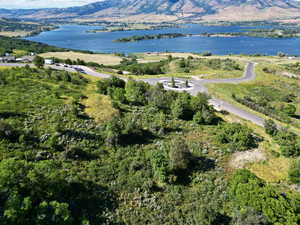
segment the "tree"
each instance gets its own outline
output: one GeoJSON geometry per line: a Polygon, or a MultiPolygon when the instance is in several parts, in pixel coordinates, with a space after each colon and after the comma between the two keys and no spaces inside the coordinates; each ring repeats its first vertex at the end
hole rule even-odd
{"type": "Polygon", "coordinates": [[[169,157],[171,170],[175,171],[180,171],[188,169],[189,164],[191,160],[191,153],[184,139],[179,138],[174,140],[173,140],[171,144],[171,148],[169,153],[169,157]]]}
{"type": "MultiPolygon", "coordinates": [[[[264,224],[264,221],[257,220],[263,215],[266,219],[268,223],[266,224],[299,224],[299,220],[300,200],[299,196],[286,192],[285,193],[273,186],[268,184],[254,174],[247,170],[243,169],[241,170],[237,170],[230,180],[228,193],[232,203],[235,208],[243,213],[246,208],[251,209],[246,212],[246,216],[240,215],[237,219],[244,223],[240,225],[248,224],[246,222],[250,222],[249,224],[253,224],[256,219],[257,224],[264,224]]],[[[238,220],[234,219],[235,223],[238,220]]]]}
{"type": "Polygon", "coordinates": [[[286,129],[282,129],[278,131],[276,136],[275,137],[276,142],[280,145],[280,149],[283,155],[287,157],[295,157],[300,156],[300,139],[295,133],[291,132],[286,129]]]}
{"type": "Polygon", "coordinates": [[[208,95],[202,93],[198,93],[197,96],[195,96],[191,97],[191,103],[190,103],[192,108],[194,112],[198,111],[202,111],[203,109],[207,109],[208,107],[208,102],[209,98],[208,95]]]}
{"type": "Polygon", "coordinates": [[[281,57],[285,57],[286,55],[286,54],[282,52],[278,52],[277,55],[277,56],[281,57]]]}
{"type": "Polygon", "coordinates": [[[191,99],[191,95],[186,92],[182,92],[184,93],[179,93],[178,96],[175,101],[172,102],[171,107],[171,113],[173,117],[179,119],[188,120],[192,119],[193,115],[193,111],[191,106],[190,103],[191,99]]]}
{"type": "Polygon", "coordinates": [[[26,224],[37,225],[49,225],[53,224],[62,225],[81,225],[83,220],[90,221],[88,224],[106,224],[104,212],[108,212],[113,205],[113,195],[109,193],[106,189],[92,182],[87,181],[70,176],[64,170],[61,163],[53,160],[46,160],[34,163],[23,160],[11,159],[5,159],[0,162],[0,190],[1,196],[0,219],[0,224],[15,225],[22,225],[26,224]]]}
{"type": "Polygon", "coordinates": [[[185,82],[185,87],[188,88],[189,88],[189,81],[187,79],[185,82]]]}
{"type": "Polygon", "coordinates": [[[278,131],[276,123],[273,120],[269,119],[267,120],[265,120],[264,125],[266,133],[272,136],[275,136],[276,135],[278,131]]]}
{"type": "Polygon", "coordinates": [[[118,143],[119,145],[121,134],[122,134],[123,126],[122,122],[119,117],[115,117],[106,125],[105,130],[105,138],[106,144],[108,144],[110,146],[116,146],[118,143]]]}
{"type": "Polygon", "coordinates": [[[295,160],[291,165],[289,169],[288,176],[289,176],[289,180],[293,183],[299,185],[300,185],[300,158],[299,158],[295,160]]]}
{"type": "Polygon", "coordinates": [[[174,77],[172,77],[171,80],[171,86],[172,88],[176,88],[176,85],[174,77]]]}
{"type": "Polygon", "coordinates": [[[193,117],[193,121],[198,124],[212,124],[213,122],[216,118],[215,114],[208,109],[207,108],[203,108],[201,111],[197,111],[194,115],[193,117]]]}
{"type": "Polygon", "coordinates": [[[296,110],[297,110],[296,106],[295,106],[292,104],[287,104],[287,105],[282,108],[284,109],[282,109],[284,113],[285,113],[289,116],[291,116],[295,115],[296,110]]]}
{"type": "Polygon", "coordinates": [[[126,102],[125,91],[123,88],[114,87],[108,88],[108,93],[112,100],[117,101],[121,103],[125,103],[126,102]]]}
{"type": "Polygon", "coordinates": [[[285,157],[296,157],[300,156],[300,143],[295,142],[291,142],[280,146],[280,149],[282,153],[285,157]]]}
{"type": "Polygon", "coordinates": [[[148,100],[149,104],[150,104],[160,109],[166,110],[168,107],[168,96],[166,95],[166,91],[165,91],[162,83],[158,83],[154,86],[151,86],[150,91],[149,89],[148,100]]]}
{"type": "Polygon", "coordinates": [[[161,182],[165,182],[167,177],[168,169],[168,161],[163,151],[163,149],[158,149],[160,150],[153,151],[151,152],[150,159],[153,172],[155,178],[156,178],[161,182]]]}
{"type": "Polygon", "coordinates": [[[97,82],[98,91],[102,94],[103,94],[107,95],[108,93],[109,88],[120,88],[124,89],[125,85],[125,81],[117,77],[113,76],[110,78],[103,79],[97,82]]]}
{"type": "Polygon", "coordinates": [[[71,65],[73,64],[73,61],[71,59],[67,58],[65,61],[66,64],[71,65]]]}
{"type": "Polygon", "coordinates": [[[0,140],[2,139],[15,140],[18,136],[18,132],[16,130],[15,131],[11,125],[3,121],[0,121],[0,140]]]}
{"type": "Polygon", "coordinates": [[[125,88],[126,94],[125,94],[127,101],[134,105],[143,105],[147,104],[147,95],[149,88],[150,90],[150,85],[144,82],[140,81],[135,81],[131,79],[126,83],[125,88]]]}
{"type": "Polygon", "coordinates": [[[39,68],[42,68],[43,67],[45,63],[44,58],[43,58],[39,56],[35,56],[34,60],[33,61],[34,65],[39,68]]]}
{"type": "Polygon", "coordinates": [[[252,133],[254,132],[251,129],[246,126],[242,125],[238,123],[226,123],[219,126],[219,131],[217,135],[217,140],[221,143],[226,144],[230,144],[233,148],[233,150],[241,151],[246,150],[250,148],[255,147],[257,146],[257,142],[255,138],[252,133]]]}

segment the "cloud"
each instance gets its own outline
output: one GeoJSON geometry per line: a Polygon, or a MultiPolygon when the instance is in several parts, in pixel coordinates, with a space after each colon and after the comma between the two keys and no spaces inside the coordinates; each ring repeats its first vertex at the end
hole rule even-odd
{"type": "Polygon", "coordinates": [[[18,9],[39,8],[50,8],[61,7],[59,8],[74,6],[79,6],[87,4],[94,2],[100,1],[102,0],[0,0],[0,8],[18,9]]]}

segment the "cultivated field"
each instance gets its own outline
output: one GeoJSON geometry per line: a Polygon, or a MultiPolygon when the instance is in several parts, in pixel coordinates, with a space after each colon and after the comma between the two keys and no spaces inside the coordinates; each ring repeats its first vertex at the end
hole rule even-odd
{"type": "Polygon", "coordinates": [[[45,58],[49,58],[54,57],[62,59],[69,59],[67,58],[74,60],[78,59],[83,60],[87,62],[94,62],[99,64],[110,65],[116,65],[120,63],[122,59],[121,57],[113,55],[114,54],[92,54],[82,53],[70,51],[71,52],[50,52],[39,55],[45,58]]]}

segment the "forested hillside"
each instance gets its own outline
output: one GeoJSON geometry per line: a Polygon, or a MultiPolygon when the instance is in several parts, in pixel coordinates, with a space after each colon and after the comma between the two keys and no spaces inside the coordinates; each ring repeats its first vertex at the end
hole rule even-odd
{"type": "Polygon", "coordinates": [[[41,53],[54,51],[66,51],[66,49],[50,46],[46,44],[35,42],[30,41],[21,39],[13,38],[8,37],[0,36],[0,56],[6,53],[12,53],[14,49],[15,50],[21,50],[27,52],[41,53]]]}
{"type": "MultiPolygon", "coordinates": [[[[15,225],[54,224],[58,225],[141,224],[230,224],[235,225],[258,224],[296,225],[300,223],[300,195],[284,186],[270,184],[245,169],[230,170],[226,164],[233,153],[246,151],[261,145],[265,138],[243,124],[223,122],[220,115],[208,103],[208,97],[202,93],[196,96],[164,90],[162,85],[151,86],[145,83],[129,79],[127,83],[116,77],[99,80],[78,74],[48,69],[25,68],[4,69],[0,71],[0,224],[15,225]]],[[[291,174],[293,183],[300,182],[296,163],[291,174]]]]}

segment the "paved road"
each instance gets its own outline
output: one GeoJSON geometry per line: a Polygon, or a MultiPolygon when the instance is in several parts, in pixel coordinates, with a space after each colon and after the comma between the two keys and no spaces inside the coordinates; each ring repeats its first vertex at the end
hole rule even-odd
{"type": "MultiPolygon", "coordinates": [[[[231,83],[236,84],[249,81],[254,80],[256,76],[254,72],[254,63],[250,62],[245,68],[245,71],[243,76],[239,78],[217,79],[199,79],[201,80],[191,79],[189,84],[194,85],[186,91],[193,95],[198,95],[196,94],[200,92],[204,93],[208,93],[208,89],[204,86],[207,84],[218,83],[231,83]]],[[[264,123],[264,119],[252,113],[246,111],[238,107],[223,100],[216,98],[212,96],[212,97],[209,101],[210,104],[213,105],[216,110],[225,110],[242,118],[250,121],[262,127],[264,123]]],[[[87,74],[96,77],[103,78],[107,78],[112,75],[97,72],[90,68],[85,66],[75,65],[71,67],[57,66],[51,65],[50,68],[61,70],[65,70],[70,72],[74,72],[78,71],[78,69],[87,74]]],[[[157,78],[141,79],[144,81],[152,85],[154,85],[159,82],[166,80],[170,80],[170,77],[165,77],[161,78],[157,78]]],[[[22,67],[26,64],[9,63],[4,64],[0,64],[0,66],[11,66],[22,67]]],[[[179,80],[186,81],[183,79],[177,79],[179,80]]],[[[127,80],[126,77],[122,79],[127,80]]]]}
{"type": "MultiPolygon", "coordinates": [[[[254,72],[254,68],[255,64],[251,62],[246,65],[245,70],[243,76],[239,78],[217,79],[203,79],[199,80],[193,79],[189,81],[193,84],[192,88],[185,90],[193,95],[198,95],[196,94],[200,92],[204,93],[208,93],[208,89],[204,86],[207,84],[218,83],[230,83],[237,84],[249,81],[254,80],[256,76],[254,72]]],[[[210,104],[214,106],[215,109],[220,110],[225,110],[242,118],[250,121],[260,126],[264,126],[264,119],[254,114],[244,110],[236,106],[218,98],[212,97],[209,101],[210,104]]],[[[110,75],[97,72],[85,66],[74,66],[74,68],[79,68],[83,70],[87,74],[101,78],[105,78],[110,77],[110,75]]],[[[170,80],[170,77],[160,77],[162,78],[157,78],[141,79],[144,81],[152,85],[154,85],[159,82],[166,80],[170,80]]],[[[179,80],[186,81],[183,79],[177,79],[179,80]]]]}
{"type": "MultiPolygon", "coordinates": [[[[186,91],[193,95],[198,95],[196,94],[200,92],[208,94],[208,90],[205,85],[207,84],[220,83],[229,83],[238,84],[244,82],[250,81],[255,79],[256,75],[254,71],[254,63],[251,62],[246,65],[245,70],[243,76],[239,78],[217,79],[202,79],[198,80],[194,79],[190,80],[194,85],[194,86],[186,91]]],[[[232,104],[220,99],[216,98],[212,96],[209,102],[217,110],[225,110],[242,118],[250,121],[260,126],[264,126],[264,119],[254,114],[244,110],[232,104]]],[[[170,78],[148,78],[143,80],[151,84],[155,84],[164,80],[170,80],[170,78]]],[[[181,78],[177,80],[182,80],[181,78]]]]}

